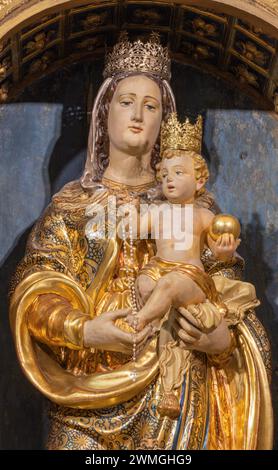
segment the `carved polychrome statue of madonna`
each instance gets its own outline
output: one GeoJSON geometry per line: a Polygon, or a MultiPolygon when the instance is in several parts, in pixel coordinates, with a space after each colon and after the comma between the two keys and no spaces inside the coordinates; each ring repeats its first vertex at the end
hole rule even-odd
{"type": "MultiPolygon", "coordinates": [[[[56,195],[32,230],[27,244],[25,256],[19,265],[12,283],[10,318],[19,362],[27,378],[50,401],[50,428],[47,449],[270,449],[272,445],[272,411],[269,387],[269,346],[266,335],[253,310],[259,300],[248,298],[240,280],[244,262],[238,255],[217,262],[208,248],[204,247],[202,261],[208,275],[217,280],[217,288],[226,307],[238,320],[231,328],[224,319],[210,334],[193,325],[195,304],[176,312],[176,321],[173,328],[180,347],[190,351],[185,377],[175,393],[180,405],[180,416],[175,419],[158,414],[158,406],[163,392],[157,352],[158,336],[149,325],[135,333],[125,320],[132,305],[131,275],[135,276],[155,253],[153,240],[148,238],[130,243],[118,236],[108,237],[96,230],[87,235],[90,207],[101,206],[107,214],[112,195],[119,205],[130,201],[137,208],[143,203],[155,202],[159,193],[159,184],[155,176],[160,157],[159,141],[161,124],[176,108],[170,85],[170,63],[167,49],[162,48],[157,37],[153,34],[148,43],[130,42],[124,35],[107,58],[104,73],[105,79],[99,91],[93,107],[86,166],[81,179],[69,183],[56,195]],[[132,373],[134,369],[134,346],[136,351],[136,375],[132,373]]],[[[195,200],[198,205],[214,211],[213,197],[206,190],[195,200]]],[[[216,309],[215,305],[208,302],[197,304],[198,309],[216,309]]]]}

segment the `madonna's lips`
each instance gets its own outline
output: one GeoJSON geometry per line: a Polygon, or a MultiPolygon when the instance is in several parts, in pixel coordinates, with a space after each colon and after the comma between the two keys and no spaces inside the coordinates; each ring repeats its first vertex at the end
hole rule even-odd
{"type": "Polygon", "coordinates": [[[173,185],[167,185],[167,189],[170,190],[174,190],[175,188],[175,186],[173,185]]]}
{"type": "Polygon", "coordinates": [[[132,132],[137,133],[139,133],[143,131],[144,130],[140,127],[134,126],[129,126],[129,128],[132,132]]]}

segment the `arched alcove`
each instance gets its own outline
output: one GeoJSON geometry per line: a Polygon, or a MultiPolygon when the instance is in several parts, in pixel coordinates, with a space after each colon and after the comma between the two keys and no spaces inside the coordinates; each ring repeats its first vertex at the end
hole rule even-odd
{"type": "Polygon", "coordinates": [[[172,57],[184,63],[192,63],[225,80],[253,95],[269,109],[274,107],[278,77],[277,54],[278,22],[275,8],[277,4],[276,0],[262,1],[250,0],[240,1],[186,0],[173,3],[162,0],[156,2],[119,0],[115,1],[99,1],[95,2],[74,0],[52,2],[48,0],[41,1],[11,0],[0,5],[0,101],[5,102],[16,99],[19,92],[31,83],[56,70],[77,61],[103,57],[106,47],[111,46],[116,40],[119,30],[124,29],[128,30],[131,37],[144,35],[153,30],[160,33],[162,41],[169,46],[172,57]]]}

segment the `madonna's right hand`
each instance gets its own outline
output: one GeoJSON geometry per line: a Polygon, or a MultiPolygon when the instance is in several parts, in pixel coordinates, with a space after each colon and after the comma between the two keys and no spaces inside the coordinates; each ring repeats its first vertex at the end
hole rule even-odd
{"type": "Polygon", "coordinates": [[[129,309],[122,309],[104,313],[99,316],[85,322],[84,327],[84,346],[87,348],[92,348],[111,351],[120,352],[126,354],[132,354],[134,339],[136,342],[136,348],[137,354],[142,351],[150,337],[153,335],[153,330],[150,325],[146,326],[143,330],[135,334],[126,332],[115,326],[115,321],[119,318],[124,318],[132,311],[129,309]]]}

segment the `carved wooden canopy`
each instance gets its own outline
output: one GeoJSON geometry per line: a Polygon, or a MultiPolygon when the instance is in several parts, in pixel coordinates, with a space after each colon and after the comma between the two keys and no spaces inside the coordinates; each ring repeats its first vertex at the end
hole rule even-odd
{"type": "Polygon", "coordinates": [[[34,81],[66,65],[83,60],[93,60],[104,56],[105,47],[114,45],[120,30],[127,29],[131,38],[148,36],[150,31],[156,31],[160,33],[163,43],[169,45],[172,59],[196,66],[233,84],[251,95],[266,109],[273,109],[278,98],[278,0],[226,0],[220,1],[206,0],[194,1],[190,0],[173,2],[161,1],[98,0],[94,1],[78,0],[59,1],[45,0],[0,0],[0,99],[1,103],[13,101],[23,89],[34,81]]]}

